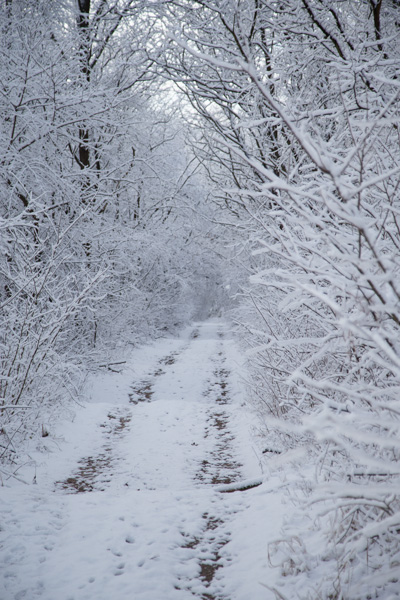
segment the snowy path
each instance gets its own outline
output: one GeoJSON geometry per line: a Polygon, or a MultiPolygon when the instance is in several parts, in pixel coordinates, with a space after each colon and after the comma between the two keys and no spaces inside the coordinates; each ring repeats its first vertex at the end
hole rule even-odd
{"type": "Polygon", "coordinates": [[[270,584],[272,575],[268,565],[266,543],[279,532],[280,501],[261,487],[223,494],[220,486],[260,475],[259,464],[250,440],[249,423],[237,374],[240,358],[223,321],[212,320],[196,325],[182,337],[164,340],[135,352],[124,373],[99,377],[92,387],[89,404],[78,410],[75,421],[64,427],[60,452],[53,452],[37,470],[37,485],[15,485],[1,490],[2,525],[0,553],[1,576],[0,596],[2,600],[183,600],[259,600],[273,597],[261,583],[270,584]]]}

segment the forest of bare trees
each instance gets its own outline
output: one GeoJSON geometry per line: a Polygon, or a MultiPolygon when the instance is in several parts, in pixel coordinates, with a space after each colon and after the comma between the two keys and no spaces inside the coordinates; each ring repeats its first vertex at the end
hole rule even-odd
{"type": "Polygon", "coordinates": [[[2,455],[11,459],[19,440],[36,427],[40,429],[40,407],[77,393],[80,378],[122,339],[134,343],[182,323],[192,311],[188,280],[203,277],[208,267],[200,257],[196,206],[205,195],[200,176],[196,178],[198,165],[185,140],[184,131],[173,103],[163,101],[153,62],[148,56],[153,15],[142,16],[145,5],[134,2],[45,2],[4,2],[1,7],[1,221],[0,293],[1,303],[1,351],[2,455]]]}
{"type": "Polygon", "coordinates": [[[286,582],[285,592],[275,591],[277,598],[338,599],[396,598],[400,584],[400,401],[400,2],[396,0],[34,0],[8,0],[0,4],[0,397],[1,421],[0,449],[6,475],[18,466],[25,441],[44,435],[41,415],[77,398],[86,373],[125,348],[174,329],[193,318],[225,309],[248,356],[250,401],[259,415],[267,466],[282,473],[282,482],[298,514],[267,553],[286,582]]]}

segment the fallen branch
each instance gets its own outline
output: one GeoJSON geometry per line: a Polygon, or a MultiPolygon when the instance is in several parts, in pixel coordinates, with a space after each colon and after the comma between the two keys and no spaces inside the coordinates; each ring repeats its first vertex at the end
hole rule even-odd
{"type": "Polygon", "coordinates": [[[0,410],[11,409],[26,409],[33,408],[29,406],[11,405],[0,406],[0,410]]]}
{"type": "Polygon", "coordinates": [[[245,491],[259,486],[263,483],[264,479],[265,478],[261,477],[256,478],[243,481],[236,482],[231,484],[216,486],[216,490],[222,493],[229,493],[237,491],[245,491]]]}
{"type": "Polygon", "coordinates": [[[12,477],[19,481],[19,482],[29,485],[27,482],[13,473],[10,473],[1,468],[0,471],[0,472],[8,478],[10,478],[12,477]]]}

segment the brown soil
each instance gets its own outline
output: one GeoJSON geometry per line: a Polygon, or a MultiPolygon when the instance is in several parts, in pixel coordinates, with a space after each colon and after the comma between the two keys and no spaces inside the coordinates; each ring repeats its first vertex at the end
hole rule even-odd
{"type": "Polygon", "coordinates": [[[147,380],[143,380],[135,384],[136,385],[131,386],[131,390],[132,390],[129,394],[129,402],[133,404],[137,404],[140,402],[150,402],[152,398],[153,394],[153,388],[152,390],[153,385],[151,381],[147,380]]]}
{"type": "MultiPolygon", "coordinates": [[[[73,494],[90,492],[94,490],[103,492],[110,482],[113,476],[112,470],[115,460],[112,455],[112,449],[110,443],[105,443],[100,453],[95,456],[84,457],[79,460],[77,468],[71,476],[64,480],[55,482],[56,489],[60,489],[73,494]]],[[[100,425],[108,442],[115,436],[121,436],[130,423],[131,418],[131,414],[116,414],[108,413],[108,420],[100,425]]]]}

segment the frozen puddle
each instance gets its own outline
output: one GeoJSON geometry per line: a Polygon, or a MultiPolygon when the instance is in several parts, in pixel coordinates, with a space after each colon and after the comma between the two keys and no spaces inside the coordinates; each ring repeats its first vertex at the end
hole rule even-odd
{"type": "Polygon", "coordinates": [[[238,380],[239,355],[221,320],[212,320],[198,324],[179,338],[165,340],[135,352],[124,373],[99,376],[89,394],[90,404],[78,411],[74,422],[64,428],[65,439],[45,464],[43,453],[37,472],[37,485],[20,485],[4,489],[2,538],[0,562],[4,566],[0,588],[0,598],[7,600],[111,600],[260,600],[266,598],[267,558],[264,526],[252,521],[260,518],[262,507],[271,497],[262,488],[229,494],[220,493],[220,487],[261,475],[249,437],[249,425],[238,380]]]}

